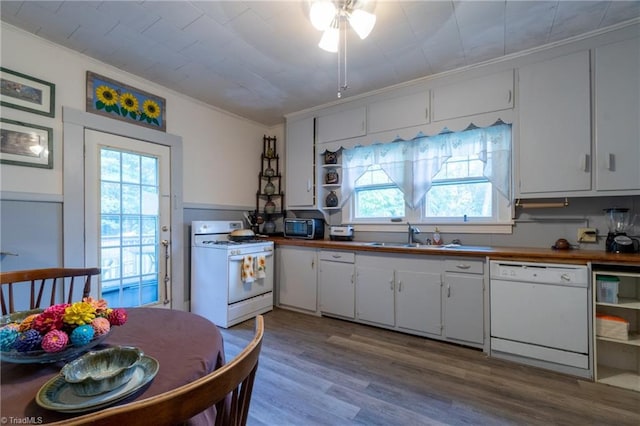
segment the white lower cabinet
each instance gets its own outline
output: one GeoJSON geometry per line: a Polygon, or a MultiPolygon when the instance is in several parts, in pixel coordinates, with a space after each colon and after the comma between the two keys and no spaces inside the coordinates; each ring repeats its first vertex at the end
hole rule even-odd
{"type": "Polygon", "coordinates": [[[397,290],[396,297],[396,324],[398,328],[437,335],[441,335],[442,331],[441,299],[440,297],[442,284],[440,272],[426,272],[396,271],[397,290]]]}
{"type": "Polygon", "coordinates": [[[483,344],[484,340],[484,278],[483,271],[484,261],[473,259],[446,259],[445,263],[444,284],[444,336],[448,339],[483,344]]]}
{"type": "Polygon", "coordinates": [[[290,307],[303,310],[317,312],[317,250],[312,248],[288,246],[280,246],[276,251],[277,259],[278,305],[285,305],[282,307],[290,307]]]}
{"type": "Polygon", "coordinates": [[[318,283],[320,302],[319,307],[322,314],[339,316],[344,318],[353,319],[355,316],[355,254],[351,252],[333,251],[321,250],[319,254],[319,260],[318,283]]]}
{"type": "Polygon", "coordinates": [[[356,292],[357,320],[374,323],[404,331],[424,334],[441,335],[442,324],[441,307],[441,261],[422,257],[377,255],[362,254],[357,256],[356,267],[356,292]]]}
{"type": "Polygon", "coordinates": [[[484,259],[447,258],[419,255],[396,255],[336,250],[319,250],[303,247],[285,246],[277,248],[278,307],[336,317],[408,333],[475,347],[483,347],[485,330],[484,279],[484,259]]]}
{"type": "Polygon", "coordinates": [[[357,319],[387,326],[395,326],[395,318],[394,295],[395,292],[394,273],[393,267],[378,267],[367,264],[361,265],[363,258],[369,258],[374,257],[373,262],[379,264],[381,263],[379,258],[372,256],[359,256],[356,268],[356,309],[357,319]]]}

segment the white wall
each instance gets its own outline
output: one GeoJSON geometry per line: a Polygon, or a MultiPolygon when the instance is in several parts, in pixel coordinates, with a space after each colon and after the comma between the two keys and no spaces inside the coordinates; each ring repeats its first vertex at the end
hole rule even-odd
{"type": "Polygon", "coordinates": [[[184,152],[184,202],[212,206],[246,207],[254,205],[263,135],[276,135],[282,147],[282,125],[271,128],[220,110],[86,56],[47,41],[5,23],[0,23],[0,63],[2,67],[47,81],[55,84],[55,117],[51,118],[4,107],[0,111],[2,117],[53,128],[54,156],[54,166],[53,170],[15,166],[3,164],[0,168],[0,188],[5,192],[33,193],[58,196],[62,195],[62,105],[85,111],[86,93],[86,71],[91,71],[162,97],[166,99],[166,132],[182,137],[184,152]]]}

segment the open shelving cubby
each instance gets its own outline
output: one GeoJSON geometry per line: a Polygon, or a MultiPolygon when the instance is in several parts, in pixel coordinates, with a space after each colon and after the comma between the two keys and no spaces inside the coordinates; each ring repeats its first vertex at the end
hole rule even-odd
{"type": "Polygon", "coordinates": [[[594,377],[597,382],[603,383],[640,392],[640,268],[620,268],[603,266],[593,271],[594,329],[594,377]],[[610,315],[629,321],[629,331],[627,340],[598,334],[596,314],[610,315]],[[604,297],[600,291],[601,282],[606,280],[614,284],[613,300],[604,297]]]}
{"type": "Polygon", "coordinates": [[[321,211],[326,213],[341,210],[341,199],[342,167],[342,148],[334,152],[327,150],[320,153],[320,172],[319,181],[320,179],[319,203],[321,211]],[[332,192],[337,198],[334,206],[329,202],[328,198],[332,192]]]}

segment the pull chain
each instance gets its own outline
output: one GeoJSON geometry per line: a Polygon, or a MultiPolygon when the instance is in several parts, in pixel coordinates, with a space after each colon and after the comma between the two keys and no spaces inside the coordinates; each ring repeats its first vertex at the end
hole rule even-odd
{"type": "Polygon", "coordinates": [[[339,24],[338,61],[338,90],[337,97],[340,99],[342,95],[342,92],[348,90],[347,77],[347,35],[346,26],[347,24],[344,18],[340,17],[339,24]],[[342,38],[343,46],[341,46],[340,42],[340,38],[342,38]],[[342,72],[342,67],[344,67],[344,72],[342,72]],[[342,60],[343,66],[341,64],[341,58],[342,60]]]}

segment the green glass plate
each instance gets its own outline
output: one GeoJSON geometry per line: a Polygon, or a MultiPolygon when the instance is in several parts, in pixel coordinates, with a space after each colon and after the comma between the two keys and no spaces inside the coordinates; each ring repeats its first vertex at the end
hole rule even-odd
{"type": "Polygon", "coordinates": [[[67,383],[62,375],[58,375],[54,377],[42,386],[36,395],[35,399],[37,404],[43,408],[55,411],[69,413],[78,413],[100,409],[112,404],[125,398],[138,390],[151,381],[156,375],[159,369],[159,362],[154,358],[144,355],[138,364],[130,380],[119,388],[97,395],[89,397],[79,396],[72,391],[71,386],[67,383]]]}

